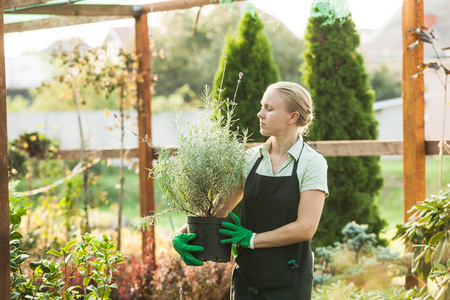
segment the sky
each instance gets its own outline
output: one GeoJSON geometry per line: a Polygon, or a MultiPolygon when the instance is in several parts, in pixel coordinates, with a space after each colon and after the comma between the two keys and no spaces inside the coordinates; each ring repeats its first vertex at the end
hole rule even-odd
{"type": "MultiPolygon", "coordinates": [[[[5,35],[5,55],[8,57],[17,56],[24,52],[33,51],[39,51],[44,49],[51,43],[60,40],[68,39],[72,37],[79,37],[88,44],[92,46],[100,46],[109,29],[115,27],[133,26],[135,20],[131,19],[121,20],[51,29],[31,31],[20,33],[9,33],[5,35]]],[[[311,5],[313,0],[248,0],[259,8],[285,24],[295,35],[302,37],[304,33],[310,13],[311,5]]],[[[402,7],[403,0],[348,0],[350,12],[357,29],[374,29],[379,28],[398,10],[402,7]]],[[[156,25],[158,16],[149,15],[149,21],[150,25],[156,25]]],[[[133,4],[148,3],[148,0],[135,0],[133,4]]]]}

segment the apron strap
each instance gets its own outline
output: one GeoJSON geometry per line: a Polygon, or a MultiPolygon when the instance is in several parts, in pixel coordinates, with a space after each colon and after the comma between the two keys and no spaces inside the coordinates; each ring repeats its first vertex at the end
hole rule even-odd
{"type": "Polygon", "coordinates": [[[305,144],[305,142],[303,142],[302,145],[302,147],[298,158],[297,159],[296,161],[294,157],[294,161],[295,160],[292,172],[292,176],[294,176],[296,172],[298,164],[299,161],[303,151],[305,144]]]}

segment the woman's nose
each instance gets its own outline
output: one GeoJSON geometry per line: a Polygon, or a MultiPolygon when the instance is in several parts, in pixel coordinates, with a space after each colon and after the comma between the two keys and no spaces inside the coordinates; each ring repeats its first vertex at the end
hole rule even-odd
{"type": "Polygon", "coordinates": [[[262,110],[262,109],[257,113],[257,117],[262,118],[263,117],[262,110]]]}

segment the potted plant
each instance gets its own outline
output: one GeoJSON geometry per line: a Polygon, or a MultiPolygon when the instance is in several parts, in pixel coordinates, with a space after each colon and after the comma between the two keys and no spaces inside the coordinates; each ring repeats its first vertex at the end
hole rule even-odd
{"type": "MultiPolygon", "coordinates": [[[[199,260],[229,261],[231,245],[223,245],[218,242],[223,238],[217,233],[221,223],[226,220],[233,222],[228,218],[218,218],[217,214],[236,186],[240,184],[242,169],[245,163],[245,145],[247,141],[247,132],[232,129],[236,104],[235,100],[242,74],[240,73],[233,99],[220,100],[221,86],[218,99],[212,99],[211,89],[206,85],[201,96],[205,106],[199,121],[189,123],[185,130],[179,127],[177,131],[179,143],[175,156],[171,149],[152,145],[158,156],[156,162],[150,171],[150,175],[159,180],[160,189],[169,208],[161,213],[141,218],[133,222],[132,227],[143,230],[154,224],[155,220],[167,214],[183,212],[188,213],[187,222],[189,232],[196,232],[197,238],[191,243],[205,247],[205,251],[194,254],[199,260]],[[214,246],[221,247],[218,251],[227,254],[224,258],[220,257],[220,253],[215,253],[214,246]],[[205,227],[212,227],[210,231],[205,227]]],[[[144,140],[150,144],[149,139],[144,140]]]]}

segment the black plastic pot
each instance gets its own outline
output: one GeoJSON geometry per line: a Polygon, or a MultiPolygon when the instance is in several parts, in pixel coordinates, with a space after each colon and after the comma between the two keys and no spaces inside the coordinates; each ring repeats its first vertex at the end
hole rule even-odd
{"type": "Polygon", "coordinates": [[[221,244],[219,241],[227,237],[218,233],[218,230],[222,228],[221,223],[225,221],[232,223],[232,219],[228,218],[207,217],[187,216],[188,233],[196,233],[196,237],[190,244],[203,246],[205,251],[199,252],[193,252],[193,255],[198,259],[202,261],[229,262],[231,253],[231,244],[221,244]]]}

